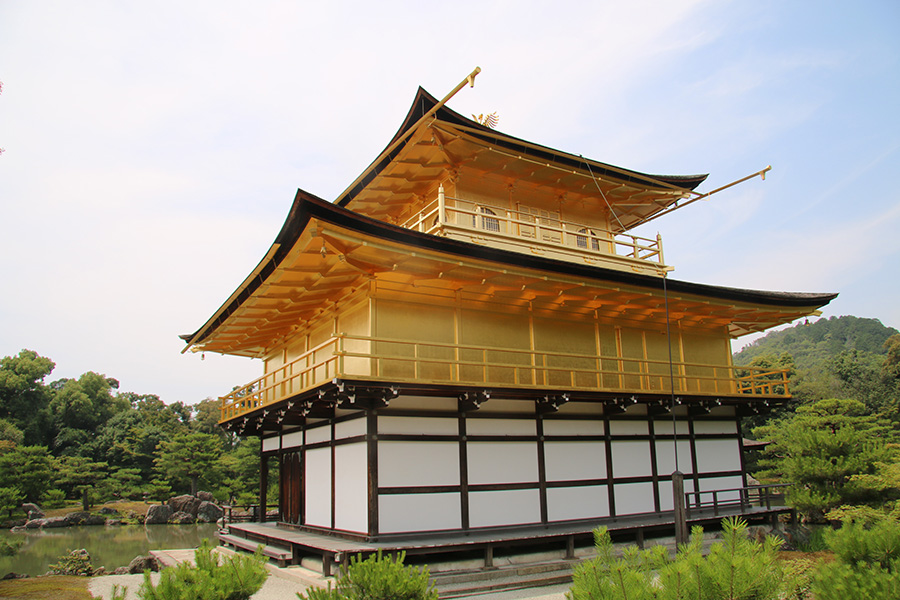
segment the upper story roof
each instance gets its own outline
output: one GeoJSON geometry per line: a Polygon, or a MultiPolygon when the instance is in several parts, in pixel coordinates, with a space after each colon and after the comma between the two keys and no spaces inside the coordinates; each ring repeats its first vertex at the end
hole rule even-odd
{"type": "Polygon", "coordinates": [[[422,119],[440,102],[420,87],[402,125],[385,149],[334,202],[338,205],[379,220],[387,220],[417,196],[421,196],[445,174],[464,168],[483,173],[499,174],[515,182],[523,181],[587,199],[595,211],[611,211],[610,228],[614,233],[627,231],[690,196],[692,191],[706,179],[708,175],[651,175],[618,167],[523,140],[482,125],[457,113],[444,105],[426,119],[422,119]]]}

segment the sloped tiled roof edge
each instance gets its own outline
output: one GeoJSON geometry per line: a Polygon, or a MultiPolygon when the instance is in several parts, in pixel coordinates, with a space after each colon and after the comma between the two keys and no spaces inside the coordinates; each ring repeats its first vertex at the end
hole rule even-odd
{"type": "MultiPolygon", "coordinates": [[[[584,169],[588,161],[594,175],[600,177],[609,177],[654,189],[662,189],[666,185],[688,190],[693,190],[708,178],[708,174],[680,176],[674,175],[651,175],[616,167],[538,145],[484,126],[463,116],[444,105],[435,113],[435,118],[456,125],[464,126],[474,130],[470,134],[484,141],[511,151],[523,156],[550,162],[572,169],[584,169]]],[[[387,155],[378,157],[364,170],[365,176],[334,201],[340,206],[347,206],[402,150],[408,139],[387,155]]],[[[411,128],[430,110],[437,104],[438,100],[419,86],[412,105],[402,125],[390,142],[385,147],[385,151],[398,139],[411,128]]]]}
{"type": "MultiPolygon", "coordinates": [[[[477,245],[406,229],[363,216],[298,189],[288,216],[269,251],[248,277],[210,319],[196,333],[179,336],[189,345],[199,343],[220,325],[251,296],[285,258],[311,219],[315,218],[363,234],[414,247],[528,269],[546,271],[565,275],[659,290],[663,288],[663,278],[606,268],[572,263],[477,245]]],[[[837,293],[804,293],[765,291],[717,286],[667,279],[666,286],[669,292],[689,294],[710,298],[772,306],[818,309],[836,297],[837,293]]]]}

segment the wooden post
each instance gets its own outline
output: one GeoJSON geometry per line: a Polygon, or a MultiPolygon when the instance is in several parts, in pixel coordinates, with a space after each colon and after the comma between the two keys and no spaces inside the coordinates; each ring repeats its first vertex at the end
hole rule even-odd
{"type": "Polygon", "coordinates": [[[259,522],[266,522],[267,502],[268,467],[268,459],[260,452],[260,478],[259,501],[259,522]]]}
{"type": "Polygon", "coordinates": [[[673,494],[673,502],[675,517],[675,530],[676,544],[679,546],[688,542],[687,514],[686,513],[684,489],[684,475],[681,471],[676,471],[672,474],[673,494]]]}

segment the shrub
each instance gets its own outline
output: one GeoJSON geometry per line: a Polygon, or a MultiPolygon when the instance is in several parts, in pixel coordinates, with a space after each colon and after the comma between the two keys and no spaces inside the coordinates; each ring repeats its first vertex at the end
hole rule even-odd
{"type": "Polygon", "coordinates": [[[689,543],[680,547],[674,560],[670,559],[667,550],[660,545],[644,550],[629,545],[620,559],[614,556],[611,538],[605,527],[594,532],[598,556],[576,567],[568,597],[572,600],[640,600],[646,599],[771,600],[782,598],[793,589],[793,583],[783,572],[776,553],[782,541],[769,537],[762,543],[748,539],[746,522],[736,518],[723,520],[723,540],[712,545],[708,556],[702,556],[703,529],[695,526],[689,543]]]}
{"type": "Polygon", "coordinates": [[[335,588],[329,585],[328,589],[311,588],[306,591],[308,595],[298,594],[300,600],[438,600],[438,593],[434,585],[429,583],[429,576],[427,566],[421,570],[414,567],[404,565],[405,555],[402,551],[397,558],[385,557],[380,552],[363,560],[358,556],[352,558],[349,567],[344,568],[335,588]]]}
{"type": "Polygon", "coordinates": [[[836,561],[821,566],[813,578],[811,589],[816,600],[894,600],[900,585],[900,521],[881,521],[875,526],[869,529],[859,522],[846,521],[840,530],[826,533],[826,541],[835,554],[836,561]]]}
{"type": "Polygon", "coordinates": [[[83,548],[78,550],[71,550],[65,555],[58,558],[58,563],[49,565],[49,572],[55,575],[88,576],[93,574],[94,568],[91,564],[91,558],[88,552],[83,548]]]}
{"type": "Polygon", "coordinates": [[[246,600],[260,589],[268,576],[264,565],[265,560],[259,552],[254,555],[236,555],[226,558],[220,563],[220,556],[214,553],[209,541],[205,540],[195,552],[195,566],[188,563],[181,563],[175,567],[162,570],[156,587],[151,581],[149,572],[145,572],[145,578],[138,596],[143,600],[246,600]]]}
{"type": "Polygon", "coordinates": [[[61,508],[65,506],[65,492],[58,489],[51,489],[46,492],[44,498],[44,504],[46,508],[61,508]]]}

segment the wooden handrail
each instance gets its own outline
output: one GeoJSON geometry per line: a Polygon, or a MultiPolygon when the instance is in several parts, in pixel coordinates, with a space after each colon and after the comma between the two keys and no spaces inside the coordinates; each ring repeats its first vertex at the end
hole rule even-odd
{"type": "Polygon", "coordinates": [[[488,235],[498,236],[528,243],[575,249],[588,255],[613,256],[664,266],[661,237],[645,238],[630,234],[613,232],[596,226],[557,218],[546,218],[521,211],[480,204],[476,201],[452,197],[444,195],[426,205],[399,226],[430,234],[438,234],[446,228],[457,228],[488,235]],[[480,219],[493,219],[498,223],[498,230],[489,230],[476,226],[480,219]],[[447,205],[447,200],[473,205],[471,209],[447,205]],[[544,238],[543,233],[559,236],[559,241],[544,238]],[[498,213],[489,215],[481,212],[482,206],[498,213]],[[522,230],[534,230],[534,236],[520,234],[522,230]],[[596,249],[591,247],[594,241],[599,245],[596,249]],[[592,233],[580,233],[581,228],[592,233]],[[579,246],[579,240],[583,240],[584,246],[579,246]],[[619,254],[619,248],[626,250],[619,254]],[[455,216],[466,217],[461,220],[455,216]],[[546,225],[546,220],[553,222],[546,225]]]}
{"type": "MultiPolygon", "coordinates": [[[[400,339],[342,334],[336,335],[290,362],[221,398],[222,421],[231,419],[338,378],[419,382],[425,380],[450,384],[477,385],[512,385],[532,389],[564,386],[572,390],[611,391],[626,393],[672,393],[668,361],[626,357],[435,342],[416,342],[400,339]],[[360,342],[366,350],[348,351],[346,342],[360,342]],[[435,377],[436,370],[447,371],[435,377]],[[562,364],[553,366],[554,359],[562,364]],[[591,366],[573,366],[579,363],[591,366]]],[[[700,395],[742,395],[778,398],[789,397],[786,371],[729,365],[714,365],[680,361],[674,362],[676,393],[700,395]]]]}

